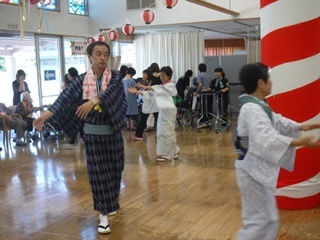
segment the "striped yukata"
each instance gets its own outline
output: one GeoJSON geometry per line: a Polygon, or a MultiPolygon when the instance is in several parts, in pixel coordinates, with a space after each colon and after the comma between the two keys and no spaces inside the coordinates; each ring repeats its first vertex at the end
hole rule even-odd
{"type": "MultiPolygon", "coordinates": [[[[98,111],[92,110],[84,121],[86,123],[96,125],[111,125],[113,132],[111,135],[93,135],[85,134],[85,150],[89,180],[92,191],[94,204],[94,209],[104,215],[119,210],[119,205],[118,198],[120,190],[121,176],[124,166],[124,157],[123,140],[121,131],[126,115],[127,105],[123,87],[121,74],[117,71],[111,71],[112,77],[106,90],[98,96],[104,102],[100,105],[103,110],[100,114],[98,111]]],[[[60,95],[53,105],[49,109],[54,115],[51,119],[54,123],[58,123],[66,134],[70,136],[74,136],[82,126],[83,122],[75,116],[76,109],[83,103],[83,90],[82,86],[86,73],[84,73],[71,82],[65,90],[60,95]]]]}

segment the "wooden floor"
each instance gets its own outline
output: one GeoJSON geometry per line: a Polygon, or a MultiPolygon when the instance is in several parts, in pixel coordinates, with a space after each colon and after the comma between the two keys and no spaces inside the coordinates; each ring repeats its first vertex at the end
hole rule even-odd
{"type": "MultiPolygon", "coordinates": [[[[241,209],[239,193],[236,183],[233,164],[236,157],[233,151],[231,134],[226,132],[217,134],[206,129],[199,133],[192,129],[177,129],[177,140],[182,152],[180,160],[158,164],[155,160],[155,132],[146,133],[146,139],[142,142],[136,142],[131,139],[132,132],[124,132],[126,165],[124,170],[120,197],[121,209],[116,216],[109,218],[112,234],[102,236],[97,234],[98,213],[92,210],[92,199],[86,171],[83,142],[75,149],[63,149],[59,144],[46,141],[31,144],[27,147],[15,147],[14,144],[0,153],[0,240],[19,239],[43,240],[80,239],[88,240],[101,239],[124,240],[155,240],[162,239],[167,240],[182,239],[201,240],[206,239],[217,240],[234,239],[241,224],[241,209]]],[[[278,240],[309,240],[320,239],[320,208],[312,210],[302,211],[280,211],[281,223],[278,240]]]]}

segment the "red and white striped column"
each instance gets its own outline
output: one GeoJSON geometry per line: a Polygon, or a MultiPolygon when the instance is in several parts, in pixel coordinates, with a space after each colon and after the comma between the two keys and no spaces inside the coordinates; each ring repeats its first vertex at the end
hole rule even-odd
{"type": "MultiPolygon", "coordinates": [[[[284,116],[301,123],[306,122],[310,123],[315,122],[320,123],[320,15],[320,0],[260,0],[261,8],[261,28],[262,62],[272,68],[271,77],[273,84],[272,95],[267,99],[275,112],[280,113],[284,116]]],[[[292,173],[282,169],[279,176],[276,195],[279,208],[286,209],[306,209],[320,207],[320,149],[311,149],[301,148],[297,150],[295,169],[292,173]]],[[[316,130],[308,133],[320,139],[320,131],[316,130]]]]}

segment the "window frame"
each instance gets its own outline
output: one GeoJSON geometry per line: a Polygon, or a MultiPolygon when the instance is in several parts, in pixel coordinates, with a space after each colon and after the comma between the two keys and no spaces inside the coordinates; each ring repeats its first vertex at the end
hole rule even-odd
{"type": "Polygon", "coordinates": [[[89,12],[88,1],[90,0],[84,0],[85,10],[85,14],[83,14],[71,13],[69,10],[69,1],[71,0],[67,0],[67,4],[68,14],[69,14],[77,16],[89,17],[89,12]]]}

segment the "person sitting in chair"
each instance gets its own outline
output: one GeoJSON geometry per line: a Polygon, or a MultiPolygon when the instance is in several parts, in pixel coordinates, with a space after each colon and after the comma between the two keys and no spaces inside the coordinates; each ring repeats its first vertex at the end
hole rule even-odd
{"type": "MultiPolygon", "coordinates": [[[[24,146],[28,144],[23,140],[21,139],[24,137],[24,133],[27,127],[27,123],[21,119],[16,115],[14,115],[12,110],[7,107],[6,106],[4,103],[0,103],[0,114],[4,119],[5,123],[15,130],[16,134],[16,146],[24,146]]],[[[3,129],[3,120],[1,121],[0,122],[0,129],[3,129]]]]}
{"type": "Polygon", "coordinates": [[[39,107],[34,107],[32,103],[33,101],[29,92],[23,92],[21,95],[21,102],[19,102],[16,108],[16,113],[21,115],[24,121],[26,121],[28,126],[27,130],[26,137],[27,142],[31,142],[30,136],[30,132],[34,131],[33,130],[33,124],[34,118],[32,118],[32,113],[40,109],[39,107]]]}

